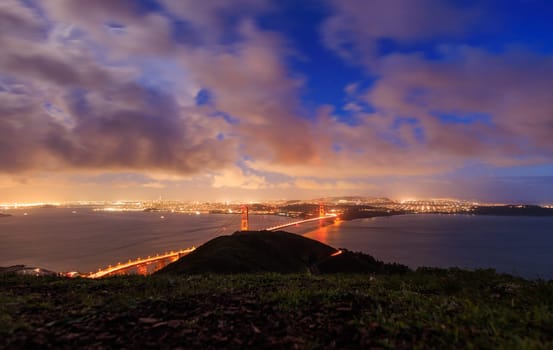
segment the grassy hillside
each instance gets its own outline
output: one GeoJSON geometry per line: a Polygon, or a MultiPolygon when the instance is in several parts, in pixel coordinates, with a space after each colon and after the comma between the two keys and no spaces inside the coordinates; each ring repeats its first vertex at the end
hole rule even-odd
{"type": "Polygon", "coordinates": [[[99,280],[0,276],[0,348],[15,349],[58,348],[177,348],[205,349],[224,348],[320,349],[413,348],[458,349],[462,348],[553,349],[553,282],[528,281],[487,271],[436,270],[427,269],[399,275],[366,275],[252,274],[230,275],[156,275],[148,277],[116,277],[99,280]]]}

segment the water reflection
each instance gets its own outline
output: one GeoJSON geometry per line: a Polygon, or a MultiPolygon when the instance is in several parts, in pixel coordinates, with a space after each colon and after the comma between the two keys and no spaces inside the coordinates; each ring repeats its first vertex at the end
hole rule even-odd
{"type": "MultiPolygon", "coordinates": [[[[323,226],[314,223],[286,228],[286,231],[304,235],[333,247],[368,253],[383,261],[403,263],[411,267],[426,266],[477,268],[493,267],[500,271],[530,277],[553,278],[553,236],[551,232],[553,218],[501,217],[430,215],[405,215],[329,223],[323,226]]],[[[23,264],[42,267],[56,271],[94,271],[99,267],[157,253],[199,245],[219,235],[232,234],[239,226],[240,215],[211,214],[207,215],[187,215],[172,213],[152,213],[136,212],[114,213],[96,212],[79,208],[74,214],[72,209],[28,209],[10,212],[13,216],[0,220],[0,266],[23,264]]],[[[285,223],[293,219],[275,216],[254,216],[250,217],[252,229],[285,223]]]]}
{"type": "Polygon", "coordinates": [[[368,253],[380,260],[405,264],[413,268],[421,266],[476,268],[494,268],[499,271],[531,278],[539,277],[548,279],[553,278],[553,237],[550,232],[553,225],[553,218],[513,217],[450,215],[404,215],[400,216],[355,220],[313,229],[305,234],[306,237],[318,240],[333,247],[368,253]]]}
{"type": "Polygon", "coordinates": [[[308,232],[304,236],[308,238],[314,239],[322,243],[326,244],[331,245],[331,242],[335,240],[336,236],[340,235],[339,227],[341,224],[341,220],[335,220],[334,223],[320,222],[318,226],[313,230],[308,232]]]}
{"type": "Polygon", "coordinates": [[[325,244],[328,244],[328,225],[319,225],[316,230],[312,231],[306,235],[308,237],[316,240],[321,242],[325,244]]]}

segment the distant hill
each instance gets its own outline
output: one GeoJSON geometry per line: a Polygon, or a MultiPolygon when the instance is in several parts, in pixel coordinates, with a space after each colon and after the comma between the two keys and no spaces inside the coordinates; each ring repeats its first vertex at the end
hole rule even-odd
{"type": "Polygon", "coordinates": [[[409,270],[404,265],[390,264],[384,264],[365,254],[346,252],[333,256],[338,250],[322,243],[302,236],[282,231],[273,232],[267,231],[249,231],[247,232],[237,232],[232,235],[218,237],[204,244],[191,253],[157,272],[159,274],[190,274],[221,273],[225,274],[270,272],[285,273],[326,273],[349,272],[353,273],[380,272],[404,272],[409,270]]]}
{"type": "Polygon", "coordinates": [[[548,208],[542,207],[535,205],[508,205],[504,206],[479,206],[474,208],[472,213],[478,215],[487,215],[510,216],[553,216],[553,208],[548,208]]]}
{"type": "Polygon", "coordinates": [[[357,206],[349,208],[345,207],[343,213],[339,216],[343,220],[351,220],[363,218],[382,217],[396,215],[400,215],[405,214],[405,211],[399,210],[392,210],[380,208],[369,206],[363,205],[365,206],[357,206]]]}
{"type": "Polygon", "coordinates": [[[36,267],[32,267],[24,265],[15,265],[7,267],[0,267],[0,276],[5,275],[15,274],[19,275],[42,276],[56,276],[57,274],[56,272],[41,268],[36,267]]]}

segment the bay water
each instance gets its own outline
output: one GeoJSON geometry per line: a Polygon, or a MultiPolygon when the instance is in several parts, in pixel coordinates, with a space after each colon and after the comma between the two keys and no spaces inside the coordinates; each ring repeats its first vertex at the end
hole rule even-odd
{"type": "MultiPolygon", "coordinates": [[[[322,226],[313,225],[286,228],[287,231],[304,235],[335,247],[368,253],[380,260],[405,264],[413,268],[421,266],[475,268],[493,268],[499,271],[529,278],[553,279],[553,217],[511,217],[456,215],[427,215],[417,214],[344,221],[322,226]]],[[[216,236],[230,234],[239,229],[240,216],[229,214],[207,214],[195,215],[165,212],[114,212],[94,211],[89,208],[34,208],[7,211],[12,217],[0,218],[0,266],[22,264],[60,271],[90,272],[107,265],[156,254],[200,245],[216,236]]],[[[250,215],[250,229],[260,229],[294,220],[286,217],[267,215],[250,215]]]]}

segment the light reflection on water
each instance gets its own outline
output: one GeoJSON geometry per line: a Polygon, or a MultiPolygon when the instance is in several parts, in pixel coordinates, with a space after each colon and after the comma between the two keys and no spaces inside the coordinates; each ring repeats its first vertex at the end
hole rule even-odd
{"type": "Polygon", "coordinates": [[[553,217],[510,217],[455,215],[405,215],[354,220],[316,229],[306,233],[306,237],[315,239],[337,248],[341,248],[368,253],[383,261],[402,263],[414,268],[421,266],[476,268],[494,268],[499,271],[531,278],[553,279],[553,217]]]}
{"type": "Polygon", "coordinates": [[[335,247],[334,245],[330,243],[333,240],[328,236],[331,234],[340,232],[340,227],[343,221],[337,220],[332,224],[330,223],[320,223],[317,225],[311,225],[314,226],[310,229],[304,229],[303,232],[297,232],[307,237],[316,240],[328,245],[335,247]]]}
{"type": "MultiPolygon", "coordinates": [[[[286,231],[302,234],[334,247],[366,252],[383,261],[403,263],[411,267],[426,266],[474,268],[494,268],[502,272],[515,274],[530,278],[540,277],[549,279],[553,278],[553,218],[475,216],[459,215],[405,215],[339,222],[321,226],[316,223],[286,228],[286,231]]],[[[28,215],[23,215],[23,211],[9,211],[15,216],[0,219],[0,266],[23,264],[42,267],[56,271],[74,271],[88,272],[122,261],[199,245],[217,236],[231,234],[239,228],[240,216],[219,214],[201,215],[190,215],[174,213],[119,212],[113,213],[97,212],[87,209],[58,208],[54,209],[25,209],[28,215]]],[[[294,219],[277,216],[262,216],[250,215],[251,230],[288,222],[294,219]]]]}

